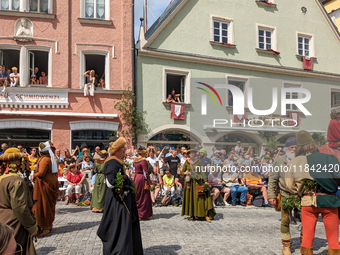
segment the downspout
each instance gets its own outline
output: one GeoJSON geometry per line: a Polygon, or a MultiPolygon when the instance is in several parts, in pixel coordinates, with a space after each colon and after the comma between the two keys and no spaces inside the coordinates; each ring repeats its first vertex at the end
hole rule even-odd
{"type": "MultiPolygon", "coordinates": [[[[135,26],[134,24],[135,20],[134,16],[135,14],[135,0],[132,0],[132,27],[133,25],[132,34],[132,82],[133,86],[132,88],[135,95],[135,98],[134,107],[137,107],[137,88],[136,79],[137,81],[136,74],[136,69],[137,71],[136,64],[136,60],[137,54],[135,46],[135,40],[134,36],[135,26]]],[[[135,146],[137,143],[137,138],[136,136],[132,138],[135,142],[134,144],[132,140],[132,142],[135,146]]]]}

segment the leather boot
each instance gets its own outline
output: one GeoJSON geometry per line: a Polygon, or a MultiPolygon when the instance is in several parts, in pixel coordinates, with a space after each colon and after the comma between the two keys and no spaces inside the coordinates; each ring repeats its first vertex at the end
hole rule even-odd
{"type": "Polygon", "coordinates": [[[303,255],[313,255],[313,248],[308,248],[301,246],[300,249],[300,253],[303,255]]]}
{"type": "Polygon", "coordinates": [[[291,252],[291,241],[289,240],[282,240],[283,247],[282,252],[283,255],[289,255],[293,254],[291,252]]]}
{"type": "Polygon", "coordinates": [[[328,255],[340,255],[340,249],[332,249],[328,248],[328,255]]]}

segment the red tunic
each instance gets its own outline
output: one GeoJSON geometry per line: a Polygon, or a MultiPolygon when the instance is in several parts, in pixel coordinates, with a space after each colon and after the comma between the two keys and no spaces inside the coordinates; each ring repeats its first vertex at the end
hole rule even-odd
{"type": "Polygon", "coordinates": [[[329,147],[333,148],[337,148],[338,147],[337,142],[340,141],[340,124],[339,120],[335,119],[332,119],[329,124],[328,129],[328,135],[327,139],[329,143],[329,147]]]}

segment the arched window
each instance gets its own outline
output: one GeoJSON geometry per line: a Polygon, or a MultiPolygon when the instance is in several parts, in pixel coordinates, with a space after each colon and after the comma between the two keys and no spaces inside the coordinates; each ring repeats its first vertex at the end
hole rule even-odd
{"type": "Polygon", "coordinates": [[[230,151],[230,149],[235,147],[237,142],[237,141],[241,141],[241,145],[245,151],[246,150],[251,146],[252,148],[253,146],[253,150],[256,155],[259,150],[258,145],[256,141],[251,138],[250,137],[243,134],[235,133],[231,133],[223,136],[216,141],[215,146],[224,149],[228,152],[230,151]]]}
{"type": "Polygon", "coordinates": [[[152,145],[156,148],[162,149],[165,146],[179,148],[182,146],[184,146],[188,148],[197,146],[200,143],[189,134],[177,131],[165,131],[163,132],[158,134],[152,137],[148,142],[148,146],[152,145]]]}

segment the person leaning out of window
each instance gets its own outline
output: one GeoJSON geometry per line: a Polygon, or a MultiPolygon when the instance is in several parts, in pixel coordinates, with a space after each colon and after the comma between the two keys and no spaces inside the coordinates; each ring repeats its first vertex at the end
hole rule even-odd
{"type": "Polygon", "coordinates": [[[89,70],[85,72],[84,75],[86,78],[86,82],[84,86],[84,96],[89,96],[87,95],[94,96],[95,78],[95,71],[93,70],[89,70]]]}

